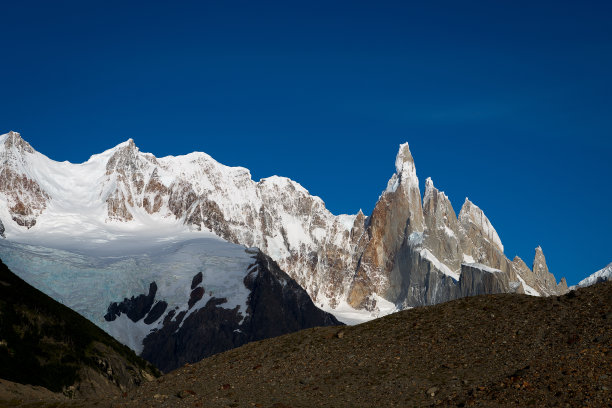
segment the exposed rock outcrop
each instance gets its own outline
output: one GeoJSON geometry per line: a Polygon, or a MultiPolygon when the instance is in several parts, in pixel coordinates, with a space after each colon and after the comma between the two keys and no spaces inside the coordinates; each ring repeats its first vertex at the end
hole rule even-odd
{"type": "Polygon", "coordinates": [[[117,317],[123,313],[127,315],[128,318],[134,322],[136,322],[144,318],[152,309],[157,290],[157,286],[155,282],[152,282],[149,287],[149,291],[147,295],[142,294],[136,297],[132,297],[129,299],[125,298],[122,302],[118,303],[115,302],[110,305],[108,309],[108,313],[104,316],[106,321],[114,321],[117,317]]]}
{"type": "Polygon", "coordinates": [[[25,141],[21,137],[19,133],[11,131],[3,137],[4,141],[0,150],[0,194],[5,198],[9,213],[13,221],[18,225],[29,229],[35,225],[38,217],[46,207],[50,197],[41,187],[30,172],[25,156],[35,154],[34,149],[25,141]]]}
{"type": "Polygon", "coordinates": [[[460,297],[480,295],[483,294],[490,294],[507,293],[511,292],[511,287],[508,279],[508,275],[497,269],[490,268],[484,265],[478,264],[463,264],[461,268],[461,276],[459,284],[460,288],[460,297]]]}

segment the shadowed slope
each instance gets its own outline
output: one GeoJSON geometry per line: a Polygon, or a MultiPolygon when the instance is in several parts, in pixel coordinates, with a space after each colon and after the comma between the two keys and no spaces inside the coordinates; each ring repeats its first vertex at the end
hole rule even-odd
{"type": "Polygon", "coordinates": [[[70,396],[101,396],[116,395],[157,375],[157,370],[85,318],[32,287],[16,276],[0,260],[0,378],[14,382],[44,387],[54,392],[61,392],[70,396]]]}

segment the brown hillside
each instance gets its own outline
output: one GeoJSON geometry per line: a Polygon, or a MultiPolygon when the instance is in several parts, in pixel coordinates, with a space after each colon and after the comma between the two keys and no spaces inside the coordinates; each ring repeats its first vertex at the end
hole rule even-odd
{"type": "Polygon", "coordinates": [[[435,306],[409,310],[354,327],[334,327],[310,329],[276,338],[250,344],[179,369],[133,391],[122,399],[97,404],[132,407],[324,407],[501,406],[612,407],[612,329],[612,281],[572,292],[564,296],[544,298],[506,294],[466,298],[435,306]]]}

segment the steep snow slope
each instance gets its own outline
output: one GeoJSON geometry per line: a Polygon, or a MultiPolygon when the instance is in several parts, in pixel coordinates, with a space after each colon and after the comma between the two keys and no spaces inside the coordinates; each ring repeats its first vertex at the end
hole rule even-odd
{"type": "Polygon", "coordinates": [[[603,281],[612,280],[612,262],[605,267],[582,280],[576,285],[569,288],[572,290],[576,289],[580,287],[585,287],[590,286],[596,283],[603,281]]]}

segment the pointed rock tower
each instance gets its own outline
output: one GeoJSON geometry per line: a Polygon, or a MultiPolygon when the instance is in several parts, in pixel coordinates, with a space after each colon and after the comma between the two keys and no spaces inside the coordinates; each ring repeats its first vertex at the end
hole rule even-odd
{"type": "Polygon", "coordinates": [[[407,144],[400,145],[396,158],[395,165],[396,171],[388,182],[386,190],[382,194],[377,203],[370,218],[367,233],[369,240],[362,255],[346,301],[355,308],[372,308],[376,306],[370,295],[374,293],[385,293],[389,286],[389,272],[395,268],[396,256],[405,238],[414,233],[421,235],[425,227],[419,185],[413,158],[407,144]]]}

